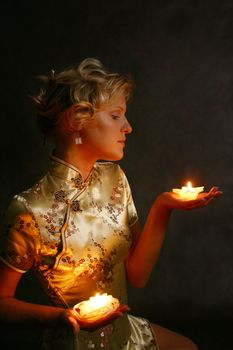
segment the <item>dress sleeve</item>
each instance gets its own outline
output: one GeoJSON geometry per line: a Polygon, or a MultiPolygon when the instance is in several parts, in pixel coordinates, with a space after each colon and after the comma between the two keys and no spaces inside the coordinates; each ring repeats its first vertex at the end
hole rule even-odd
{"type": "Polygon", "coordinates": [[[16,195],[12,200],[5,214],[4,221],[1,228],[0,237],[0,260],[8,266],[17,271],[23,273],[29,270],[33,265],[39,249],[39,231],[33,215],[28,208],[26,200],[22,197],[16,195]]]}

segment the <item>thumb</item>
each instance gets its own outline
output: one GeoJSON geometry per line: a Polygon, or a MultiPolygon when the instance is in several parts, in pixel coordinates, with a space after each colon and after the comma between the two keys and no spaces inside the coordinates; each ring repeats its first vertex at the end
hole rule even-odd
{"type": "Polygon", "coordinates": [[[78,333],[80,331],[80,327],[77,321],[74,317],[70,316],[67,316],[67,323],[72,329],[75,333],[78,333]]]}
{"type": "Polygon", "coordinates": [[[64,323],[68,326],[72,328],[72,330],[76,333],[80,331],[80,327],[76,317],[75,316],[70,309],[66,309],[62,314],[63,323],[64,323]]]}

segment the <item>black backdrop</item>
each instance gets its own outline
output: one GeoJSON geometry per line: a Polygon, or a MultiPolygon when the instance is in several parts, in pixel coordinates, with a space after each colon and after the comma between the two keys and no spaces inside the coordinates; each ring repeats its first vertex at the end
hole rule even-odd
{"type": "MultiPolygon", "coordinates": [[[[145,316],[151,320],[189,335],[199,343],[201,349],[233,348],[230,328],[233,305],[233,225],[232,221],[233,201],[232,197],[233,187],[232,113],[233,101],[233,1],[226,0],[112,1],[16,1],[9,0],[1,3],[1,118],[2,122],[1,137],[0,211],[2,215],[13,195],[32,185],[45,172],[52,146],[44,145],[35,122],[35,115],[29,96],[38,91],[39,84],[35,77],[39,74],[46,74],[52,69],[58,70],[68,65],[79,62],[86,57],[96,57],[112,69],[132,73],[137,84],[134,95],[128,107],[128,117],[135,130],[128,139],[125,158],[120,162],[128,177],[134,196],[135,204],[143,224],[149,208],[158,194],[174,187],[179,187],[189,178],[196,186],[203,185],[207,191],[213,184],[219,186],[224,195],[208,207],[191,212],[173,212],[161,255],[148,284],[142,291],[129,288],[130,304],[133,314],[145,316]]],[[[38,291],[36,282],[26,275],[20,284],[18,295],[26,299],[40,302],[43,298],[38,291]]]]}

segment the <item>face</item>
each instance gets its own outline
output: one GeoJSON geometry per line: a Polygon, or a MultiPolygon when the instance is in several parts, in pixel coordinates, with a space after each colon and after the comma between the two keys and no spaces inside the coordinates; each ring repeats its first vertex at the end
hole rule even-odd
{"type": "Polygon", "coordinates": [[[110,105],[104,106],[101,110],[96,113],[94,117],[95,121],[92,125],[81,130],[81,134],[83,142],[82,146],[90,157],[97,159],[112,161],[119,160],[123,157],[126,138],[127,134],[131,133],[132,129],[125,115],[126,111],[126,103],[125,98],[116,98],[110,105]]]}

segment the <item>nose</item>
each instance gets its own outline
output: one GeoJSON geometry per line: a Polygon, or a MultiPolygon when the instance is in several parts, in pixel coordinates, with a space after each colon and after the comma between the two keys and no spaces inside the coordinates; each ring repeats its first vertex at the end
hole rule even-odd
{"type": "Polygon", "coordinates": [[[124,118],[124,122],[122,126],[121,131],[125,133],[126,134],[128,134],[132,132],[132,127],[130,123],[128,121],[126,117],[124,118]]]}

